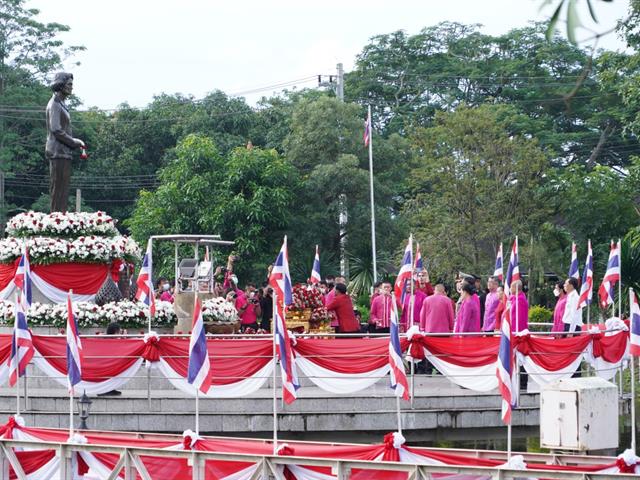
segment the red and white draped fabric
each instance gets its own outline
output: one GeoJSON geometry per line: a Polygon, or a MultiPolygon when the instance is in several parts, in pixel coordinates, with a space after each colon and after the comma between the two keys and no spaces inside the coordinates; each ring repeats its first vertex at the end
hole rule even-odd
{"type": "Polygon", "coordinates": [[[301,373],[323,390],[338,394],[347,394],[366,389],[388,375],[390,368],[388,361],[388,338],[377,338],[364,341],[357,339],[341,339],[337,341],[331,341],[315,339],[298,339],[293,349],[296,356],[296,364],[301,373]]]}
{"type": "MultiPolygon", "coordinates": [[[[523,477],[538,477],[542,475],[527,471],[559,471],[590,473],[640,473],[640,460],[630,449],[606,463],[598,464],[562,466],[531,462],[525,462],[522,456],[515,455],[507,465],[501,460],[489,458],[479,458],[472,452],[454,452],[438,449],[409,447],[404,444],[404,438],[396,432],[385,435],[383,443],[369,445],[357,444],[298,442],[292,441],[280,446],[277,455],[325,459],[362,460],[373,462],[383,461],[438,466],[456,466],[494,468],[504,467],[523,471],[523,477]]],[[[194,437],[191,432],[185,432],[181,441],[172,438],[147,440],[135,434],[114,432],[85,431],[71,439],[72,443],[169,450],[189,450],[231,454],[269,455],[273,453],[272,442],[246,439],[194,437]]],[[[19,462],[29,479],[47,480],[57,478],[60,465],[54,450],[43,445],[43,449],[27,449],[15,452],[19,462]]],[[[0,427],[0,438],[35,442],[39,441],[60,443],[69,441],[68,430],[31,428],[25,427],[22,422],[11,417],[5,425],[0,427]]],[[[106,478],[118,462],[118,453],[75,452],[72,458],[74,473],[92,478],[106,478]]],[[[191,468],[187,459],[159,457],[150,454],[139,457],[152,479],[157,480],[171,478],[192,478],[191,468]]],[[[205,464],[205,479],[246,480],[251,478],[258,466],[254,463],[243,461],[207,460],[205,464]]],[[[309,466],[302,463],[279,467],[280,471],[287,480],[330,480],[337,478],[337,474],[328,467],[309,466]]],[[[350,478],[357,480],[406,480],[407,473],[376,470],[353,469],[350,478]]],[[[482,480],[490,477],[478,475],[443,474],[434,474],[438,479],[457,480],[482,480]]],[[[15,472],[10,467],[8,478],[16,478],[15,472]]]]}
{"type": "MultiPolygon", "coordinates": [[[[144,360],[156,367],[175,388],[195,397],[195,388],[187,382],[189,338],[159,337],[153,334],[144,338],[82,337],[84,357],[81,362],[82,380],[77,386],[78,390],[93,395],[119,388],[136,375],[144,360]]],[[[388,338],[342,339],[299,339],[291,348],[300,372],[321,389],[338,394],[350,394],[370,387],[389,374],[388,338]]],[[[620,331],[613,334],[592,333],[566,338],[538,337],[526,334],[514,337],[514,347],[521,363],[534,381],[540,385],[572,376],[583,359],[593,366],[599,376],[608,380],[629,356],[629,331],[620,331]]],[[[400,340],[400,348],[415,360],[426,358],[451,382],[474,391],[487,392],[497,388],[496,367],[499,337],[426,337],[418,333],[400,340]]],[[[249,395],[262,387],[270,376],[274,367],[271,336],[258,336],[254,338],[232,339],[207,339],[207,350],[211,362],[212,386],[207,395],[213,398],[233,398],[249,395]]],[[[66,386],[66,342],[64,336],[33,335],[34,355],[32,362],[49,377],[66,386]]],[[[3,333],[0,337],[0,385],[8,381],[9,374],[8,361],[11,349],[11,335],[3,333]]]]}
{"type": "MultiPolygon", "coordinates": [[[[87,301],[93,301],[97,292],[103,284],[109,274],[114,275],[113,266],[111,267],[107,264],[79,263],[61,263],[63,264],[40,265],[31,265],[31,279],[34,290],[38,290],[43,296],[53,303],[65,303],[68,290],[73,290],[74,294],[72,298],[74,302],[87,301]]],[[[10,264],[0,264],[0,300],[11,300],[16,287],[13,279],[18,265],[17,261],[10,264]]],[[[117,280],[117,270],[115,274],[117,280]]]]}

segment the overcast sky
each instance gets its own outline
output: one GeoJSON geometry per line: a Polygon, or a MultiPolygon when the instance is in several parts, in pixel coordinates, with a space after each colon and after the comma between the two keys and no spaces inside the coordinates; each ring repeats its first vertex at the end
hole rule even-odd
{"type": "MultiPolygon", "coordinates": [[[[74,57],[82,65],[76,66],[69,62],[66,68],[75,74],[75,92],[87,106],[111,109],[124,102],[140,107],[146,106],[159,92],[193,94],[197,99],[216,88],[234,94],[272,85],[300,81],[299,87],[313,87],[317,74],[333,74],[337,63],[342,61],[347,71],[352,68],[356,55],[372,36],[402,29],[411,34],[442,21],[483,24],[485,33],[498,34],[550,16],[550,8],[539,12],[540,0],[326,0],[322,1],[286,0],[278,1],[218,0],[121,0],[99,1],[75,0],[29,0],[27,7],[40,9],[40,21],[54,21],[69,25],[72,30],[62,37],[67,44],[82,44],[88,49],[74,57]]],[[[600,25],[590,22],[585,8],[582,14],[584,24],[598,31],[606,30],[627,13],[629,0],[614,0],[612,4],[595,1],[600,25]]],[[[622,49],[623,45],[612,33],[598,44],[611,49],[622,49]]],[[[244,95],[250,103],[280,88],[273,87],[263,92],[244,95]]],[[[582,31],[580,38],[591,36],[590,32],[582,31]]]]}

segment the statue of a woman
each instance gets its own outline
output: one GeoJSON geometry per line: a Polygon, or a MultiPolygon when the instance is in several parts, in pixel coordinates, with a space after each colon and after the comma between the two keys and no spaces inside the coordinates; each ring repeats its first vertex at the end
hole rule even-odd
{"type": "Polygon", "coordinates": [[[72,73],[58,72],[55,77],[50,87],[53,91],[53,95],[46,108],[47,138],[45,153],[50,165],[50,182],[51,212],[57,211],[66,212],[67,208],[71,174],[72,150],[85,146],[84,142],[77,138],[72,137],[71,120],[69,112],[64,102],[72,93],[73,87],[73,77],[72,73]]]}

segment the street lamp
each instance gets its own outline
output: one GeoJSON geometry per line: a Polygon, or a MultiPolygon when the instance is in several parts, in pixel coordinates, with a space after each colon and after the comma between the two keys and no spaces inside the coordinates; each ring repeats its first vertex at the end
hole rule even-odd
{"type": "Polygon", "coordinates": [[[90,412],[90,407],[92,402],[86,394],[86,391],[84,391],[82,396],[77,400],[78,406],[79,416],[81,421],[80,425],[80,429],[84,430],[88,429],[86,422],[89,416],[90,412]]]}

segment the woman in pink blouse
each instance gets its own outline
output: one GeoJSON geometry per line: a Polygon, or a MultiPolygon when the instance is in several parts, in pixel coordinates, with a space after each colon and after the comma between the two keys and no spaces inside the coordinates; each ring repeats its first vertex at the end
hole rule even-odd
{"type": "Polygon", "coordinates": [[[554,290],[554,294],[558,299],[554,310],[553,317],[553,321],[552,332],[564,332],[564,324],[562,320],[564,315],[567,300],[567,296],[562,281],[556,283],[554,290]]]}

